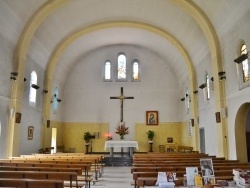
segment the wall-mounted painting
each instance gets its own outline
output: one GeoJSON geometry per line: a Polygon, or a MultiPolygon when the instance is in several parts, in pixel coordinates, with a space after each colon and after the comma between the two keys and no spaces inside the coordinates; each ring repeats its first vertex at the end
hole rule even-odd
{"type": "Polygon", "coordinates": [[[29,126],[28,129],[28,140],[32,140],[33,138],[34,127],[33,126],[29,126]]]}
{"type": "Polygon", "coordinates": [[[158,119],[159,119],[158,115],[158,111],[146,111],[146,124],[149,125],[158,125],[158,119]]]}

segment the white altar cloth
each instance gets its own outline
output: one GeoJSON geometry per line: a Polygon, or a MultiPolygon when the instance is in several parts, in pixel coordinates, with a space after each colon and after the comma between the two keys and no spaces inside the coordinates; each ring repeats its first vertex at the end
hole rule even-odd
{"type": "Polygon", "coordinates": [[[136,148],[138,151],[138,142],[136,141],[106,141],[105,144],[104,149],[106,150],[108,148],[121,147],[119,148],[123,147],[136,148]]]}

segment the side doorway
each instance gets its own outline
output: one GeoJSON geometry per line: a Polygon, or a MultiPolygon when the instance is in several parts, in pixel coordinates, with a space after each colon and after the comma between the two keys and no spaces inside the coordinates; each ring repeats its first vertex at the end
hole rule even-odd
{"type": "Polygon", "coordinates": [[[235,132],[236,150],[237,160],[239,160],[241,162],[249,162],[250,158],[250,115],[250,103],[245,103],[241,105],[237,112],[235,122],[235,132]]]}
{"type": "Polygon", "coordinates": [[[205,153],[205,131],[204,127],[199,129],[200,139],[200,153],[205,153]]]}

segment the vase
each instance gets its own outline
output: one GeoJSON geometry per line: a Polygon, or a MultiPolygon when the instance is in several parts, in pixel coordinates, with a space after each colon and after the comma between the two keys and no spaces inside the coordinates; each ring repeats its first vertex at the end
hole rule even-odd
{"type": "Polygon", "coordinates": [[[124,140],[124,135],[120,135],[120,140],[124,140]]]}

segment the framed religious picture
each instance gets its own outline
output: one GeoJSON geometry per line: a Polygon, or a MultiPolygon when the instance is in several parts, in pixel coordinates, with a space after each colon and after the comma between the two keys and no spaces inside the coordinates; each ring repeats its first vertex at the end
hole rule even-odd
{"type": "Polygon", "coordinates": [[[200,163],[202,175],[203,177],[207,177],[214,176],[214,172],[212,160],[211,158],[202,158],[201,160],[200,158],[200,163]]]}
{"type": "Polygon", "coordinates": [[[158,119],[159,119],[158,115],[158,111],[146,111],[146,124],[149,125],[158,125],[158,119]]]}
{"type": "Polygon", "coordinates": [[[32,140],[33,138],[34,127],[33,126],[29,126],[28,129],[28,140],[32,140]]]}

